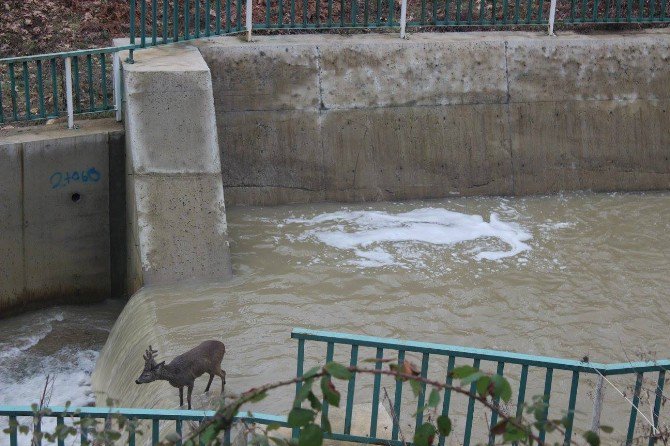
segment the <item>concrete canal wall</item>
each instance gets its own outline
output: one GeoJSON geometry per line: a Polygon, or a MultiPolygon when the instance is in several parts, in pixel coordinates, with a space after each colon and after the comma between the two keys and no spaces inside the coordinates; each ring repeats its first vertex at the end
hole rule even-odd
{"type": "Polygon", "coordinates": [[[212,73],[224,186],[228,204],[274,204],[315,201],[358,201],[445,197],[457,195],[529,195],[575,190],[616,191],[663,189],[670,188],[670,34],[665,30],[642,32],[579,35],[561,32],[559,37],[513,32],[414,34],[402,41],[395,35],[331,35],[259,36],[250,44],[229,36],[197,43],[212,73]]]}
{"type": "Polygon", "coordinates": [[[31,307],[62,302],[89,302],[123,294],[125,267],[125,211],[123,163],[125,150],[123,126],[112,120],[83,121],[79,130],[63,130],[50,126],[36,130],[32,128],[0,133],[0,286],[0,318],[31,307]]]}

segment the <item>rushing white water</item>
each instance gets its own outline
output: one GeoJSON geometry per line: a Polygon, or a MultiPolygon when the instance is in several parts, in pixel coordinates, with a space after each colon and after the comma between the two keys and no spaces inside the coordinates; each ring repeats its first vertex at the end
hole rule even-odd
{"type": "Polygon", "coordinates": [[[380,211],[342,211],[322,214],[309,219],[299,219],[293,218],[285,220],[286,224],[318,225],[319,229],[311,229],[302,233],[299,238],[303,240],[312,239],[334,248],[342,250],[350,250],[357,256],[348,263],[364,267],[401,266],[408,267],[416,262],[416,247],[426,244],[443,247],[450,250],[453,255],[458,255],[459,251],[456,246],[468,242],[475,242],[465,253],[477,260],[497,260],[515,256],[532,248],[524,242],[531,239],[532,235],[515,223],[502,221],[497,213],[492,212],[488,222],[481,215],[470,215],[441,208],[427,207],[401,213],[392,213],[380,211]],[[496,249],[495,241],[505,243],[510,249],[496,249]]]}

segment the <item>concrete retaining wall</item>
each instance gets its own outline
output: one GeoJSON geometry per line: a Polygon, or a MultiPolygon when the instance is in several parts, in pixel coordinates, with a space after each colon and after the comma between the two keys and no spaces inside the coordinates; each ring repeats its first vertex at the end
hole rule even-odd
{"type": "Polygon", "coordinates": [[[0,278],[0,318],[29,307],[59,303],[88,302],[123,295],[123,266],[125,262],[123,198],[113,178],[123,178],[113,160],[124,159],[124,134],[122,125],[110,120],[84,121],[80,130],[64,130],[51,127],[36,127],[0,134],[0,278]]]}
{"type": "Polygon", "coordinates": [[[256,37],[256,43],[245,43],[235,38],[220,38],[197,43],[212,73],[224,186],[228,204],[273,204],[327,200],[350,201],[444,197],[455,195],[525,195],[584,189],[596,191],[670,189],[670,63],[670,34],[665,29],[641,33],[586,35],[563,34],[554,38],[532,33],[488,32],[484,33],[414,34],[406,42],[393,35],[334,36],[330,35],[256,37]]]}

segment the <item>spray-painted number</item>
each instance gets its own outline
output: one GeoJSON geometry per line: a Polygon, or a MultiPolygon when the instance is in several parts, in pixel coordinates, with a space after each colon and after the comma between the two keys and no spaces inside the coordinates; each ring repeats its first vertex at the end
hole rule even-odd
{"type": "Polygon", "coordinates": [[[50,179],[51,189],[60,189],[74,182],[89,183],[95,183],[99,181],[101,177],[100,172],[94,167],[92,167],[87,170],[67,172],[56,172],[51,175],[50,179]]]}

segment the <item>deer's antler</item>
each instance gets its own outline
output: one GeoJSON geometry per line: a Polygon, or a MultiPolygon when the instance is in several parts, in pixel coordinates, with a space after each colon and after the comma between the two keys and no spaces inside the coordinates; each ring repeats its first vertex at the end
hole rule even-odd
{"type": "Polygon", "coordinates": [[[156,355],[158,352],[157,350],[153,350],[150,344],[149,349],[147,349],[144,354],[143,357],[146,362],[154,362],[156,355]]]}

